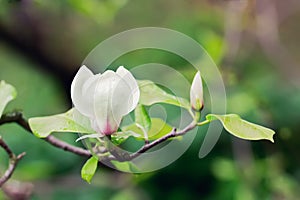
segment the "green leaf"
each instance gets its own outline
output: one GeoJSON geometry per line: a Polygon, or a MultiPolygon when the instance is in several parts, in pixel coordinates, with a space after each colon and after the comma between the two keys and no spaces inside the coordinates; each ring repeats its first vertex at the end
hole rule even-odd
{"type": "Polygon", "coordinates": [[[29,120],[29,124],[32,131],[35,136],[42,138],[49,136],[51,133],[56,132],[64,132],[85,133],[97,133],[90,127],[90,122],[88,118],[82,115],[74,108],[71,109],[65,113],[55,115],[51,116],[41,117],[30,118],[29,120]]]}
{"type": "Polygon", "coordinates": [[[133,163],[129,161],[124,162],[120,162],[115,160],[112,160],[111,163],[115,166],[117,170],[125,172],[133,173],[137,173],[139,171],[136,165],[133,163]]]}
{"type": "MultiPolygon", "coordinates": [[[[159,118],[151,118],[151,127],[149,131],[148,132],[148,139],[150,140],[154,140],[163,136],[171,132],[172,131],[172,127],[159,118]]],[[[140,127],[135,124],[131,124],[131,125],[123,127],[122,126],[122,131],[126,133],[127,132],[133,132],[132,136],[133,136],[140,139],[146,139],[143,132],[140,127]]]]}
{"type": "Polygon", "coordinates": [[[161,119],[159,118],[152,118],[151,121],[152,125],[150,131],[149,129],[148,135],[149,139],[156,139],[161,137],[171,132],[173,128],[161,119]]]}
{"type": "Polygon", "coordinates": [[[147,80],[139,80],[138,83],[140,91],[140,101],[139,99],[140,104],[146,105],[148,106],[152,105],[156,103],[163,103],[170,104],[188,109],[189,110],[190,109],[190,105],[189,101],[183,98],[174,96],[174,95],[169,94],[163,90],[151,81],[147,80]]]}
{"type": "Polygon", "coordinates": [[[81,170],[81,175],[82,179],[88,182],[89,183],[91,183],[91,181],[96,171],[98,163],[98,158],[94,156],[92,156],[92,157],[88,159],[84,165],[81,170]]]}
{"type": "Polygon", "coordinates": [[[273,137],[275,133],[274,131],[268,128],[249,122],[242,119],[237,115],[235,114],[221,115],[210,114],[206,116],[207,120],[212,121],[217,119],[220,120],[226,130],[233,135],[240,138],[250,140],[257,140],[266,139],[272,141],[270,142],[274,142],[273,137]]]}
{"type": "Polygon", "coordinates": [[[151,120],[144,106],[140,104],[136,107],[135,112],[135,120],[136,124],[142,128],[146,133],[148,132],[151,126],[151,120]]]}
{"type": "Polygon", "coordinates": [[[12,85],[8,84],[4,81],[0,81],[0,118],[2,114],[4,110],[4,109],[8,103],[12,100],[16,98],[17,94],[16,90],[12,85]]]}
{"type": "Polygon", "coordinates": [[[131,136],[136,137],[140,137],[140,135],[135,133],[131,131],[126,131],[128,132],[118,132],[111,135],[111,140],[114,144],[119,145],[124,142],[131,136]]]}

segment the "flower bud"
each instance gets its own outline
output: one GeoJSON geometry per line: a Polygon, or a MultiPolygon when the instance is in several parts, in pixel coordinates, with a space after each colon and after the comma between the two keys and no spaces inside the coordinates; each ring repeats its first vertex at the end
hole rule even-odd
{"type": "Polygon", "coordinates": [[[204,104],[203,97],[203,89],[201,76],[199,71],[198,71],[195,76],[192,83],[190,91],[190,101],[191,105],[194,110],[199,111],[203,108],[204,104]]]}
{"type": "Polygon", "coordinates": [[[82,114],[89,118],[93,129],[99,133],[105,135],[110,135],[116,132],[120,124],[123,117],[133,110],[138,104],[140,93],[137,82],[130,72],[122,66],[119,67],[116,72],[109,70],[106,71],[102,74],[98,74],[94,75],[86,66],[82,66],[77,73],[71,85],[71,97],[75,108],[82,114]]]}

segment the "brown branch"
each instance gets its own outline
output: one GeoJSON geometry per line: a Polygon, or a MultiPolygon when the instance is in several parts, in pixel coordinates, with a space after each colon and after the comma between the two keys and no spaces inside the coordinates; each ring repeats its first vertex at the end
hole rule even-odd
{"type": "MultiPolygon", "coordinates": [[[[145,143],[140,149],[135,152],[131,154],[119,152],[118,150],[113,147],[107,149],[111,155],[101,158],[99,161],[100,164],[104,164],[110,166],[112,160],[117,160],[121,162],[124,161],[128,161],[132,160],[137,157],[149,150],[155,146],[162,143],[171,138],[183,135],[197,126],[197,124],[194,120],[193,122],[183,129],[178,131],[176,128],[173,128],[172,131],[164,136],[149,143],[145,143]]],[[[90,157],[93,155],[89,151],[82,148],[71,145],[54,137],[55,136],[51,136],[51,135],[45,138],[41,138],[53,146],[75,154],[81,156],[86,157],[90,157]]],[[[7,123],[16,123],[32,134],[30,127],[27,121],[23,116],[21,112],[16,111],[10,113],[4,114],[0,119],[0,125],[7,123]]]]}
{"type": "Polygon", "coordinates": [[[91,153],[89,151],[82,148],[71,145],[58,139],[51,135],[43,139],[52,145],[59,148],[65,150],[63,151],[68,151],[78,155],[81,156],[87,157],[91,157],[91,153]]]}
{"type": "MultiPolygon", "coordinates": [[[[62,149],[62,150],[70,152],[80,156],[87,157],[91,157],[92,155],[88,150],[78,147],[69,144],[50,135],[50,136],[41,139],[58,148],[62,149]]],[[[10,178],[14,171],[16,167],[18,162],[25,154],[26,153],[23,153],[17,156],[13,154],[9,147],[3,142],[5,141],[0,140],[0,144],[2,148],[6,151],[10,158],[10,163],[8,168],[5,173],[0,179],[0,187],[10,178]]],[[[26,130],[30,133],[33,134],[30,128],[28,121],[24,118],[22,113],[18,111],[14,111],[14,112],[4,114],[0,119],[0,126],[7,123],[16,123],[26,130]]],[[[111,160],[115,160],[117,159],[113,156],[109,156],[108,158],[104,158],[98,163],[105,167],[107,165],[111,165],[111,160]],[[103,162],[106,164],[105,166],[103,162]]]]}
{"type": "MultiPolygon", "coordinates": [[[[54,137],[54,136],[49,135],[51,136],[49,136],[45,138],[40,138],[47,142],[53,146],[78,155],[81,156],[87,157],[91,157],[91,153],[89,151],[82,148],[71,145],[54,137]]],[[[16,111],[14,112],[8,113],[3,115],[0,119],[0,125],[7,123],[16,123],[26,130],[32,134],[32,132],[28,123],[28,122],[23,116],[21,112],[16,111]]]]}
{"type": "Polygon", "coordinates": [[[194,120],[193,122],[183,129],[179,131],[178,132],[176,128],[173,128],[171,132],[164,136],[155,140],[150,143],[147,143],[143,146],[137,151],[129,156],[129,160],[132,160],[137,157],[143,153],[144,153],[152,148],[157,145],[171,138],[178,137],[176,136],[181,136],[185,134],[189,131],[196,127],[197,125],[197,124],[194,120]]]}
{"type": "MultiPolygon", "coordinates": [[[[106,159],[107,161],[114,160],[123,161],[128,161],[133,159],[137,157],[141,154],[149,150],[155,146],[171,138],[172,138],[183,135],[196,126],[196,124],[193,120],[193,122],[185,128],[179,131],[177,131],[175,127],[171,132],[164,136],[158,139],[153,141],[150,143],[145,143],[145,145],[141,147],[138,151],[133,153],[129,155],[118,155],[118,152],[114,152],[112,147],[112,149],[111,149],[113,156],[111,156],[106,159]]],[[[76,147],[58,139],[51,135],[45,138],[40,138],[46,141],[53,146],[78,155],[81,156],[88,157],[92,157],[91,153],[87,150],[83,149],[79,147],[76,147]]],[[[23,116],[21,112],[15,111],[17,112],[13,112],[5,114],[0,118],[0,125],[7,123],[12,123],[14,122],[18,124],[26,130],[31,133],[33,133],[32,132],[27,121],[23,116]]]]}
{"type": "Polygon", "coordinates": [[[15,155],[9,147],[1,137],[0,138],[0,145],[5,151],[9,157],[9,165],[7,169],[3,175],[4,176],[0,177],[0,188],[6,182],[7,182],[12,175],[18,163],[22,158],[25,154],[25,152],[22,153],[18,155],[15,155]]]}

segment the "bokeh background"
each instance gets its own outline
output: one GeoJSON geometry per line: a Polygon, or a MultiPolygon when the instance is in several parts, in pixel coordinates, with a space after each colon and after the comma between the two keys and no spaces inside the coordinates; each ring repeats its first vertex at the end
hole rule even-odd
{"type": "MultiPolygon", "coordinates": [[[[164,27],[179,31],[193,38],[206,48],[218,66],[222,74],[227,92],[228,113],[237,113],[247,120],[267,126],[276,131],[274,144],[267,141],[248,142],[236,138],[224,132],[211,153],[203,159],[198,158],[199,148],[203,140],[205,127],[201,129],[193,144],[181,158],[169,166],[156,172],[139,175],[126,174],[100,168],[90,186],[80,179],[80,169],[86,159],[57,149],[27,133],[15,124],[8,124],[0,127],[0,134],[16,153],[26,151],[27,155],[23,158],[8,185],[14,188],[3,188],[0,192],[0,199],[4,199],[8,191],[19,191],[26,190],[30,195],[30,199],[111,199],[115,200],[134,199],[258,199],[299,199],[300,177],[299,135],[300,125],[300,41],[298,37],[300,32],[300,2],[296,0],[183,0],[179,1],[165,0],[140,1],[136,0],[55,0],[51,1],[35,0],[0,0],[0,79],[14,85],[18,91],[18,98],[7,107],[6,111],[22,109],[26,117],[49,115],[63,112],[71,108],[70,93],[70,84],[77,70],[86,56],[98,43],[115,34],[128,29],[147,26],[164,27]]],[[[153,62],[166,64],[173,67],[184,75],[191,81],[195,71],[189,64],[175,56],[164,52],[146,50],[133,53],[121,59],[120,63],[130,68],[141,64],[153,62]]],[[[56,134],[56,136],[74,145],[82,145],[74,142],[78,135],[66,134],[56,134]]],[[[7,156],[0,149],[0,173],[7,168],[7,156]]]]}

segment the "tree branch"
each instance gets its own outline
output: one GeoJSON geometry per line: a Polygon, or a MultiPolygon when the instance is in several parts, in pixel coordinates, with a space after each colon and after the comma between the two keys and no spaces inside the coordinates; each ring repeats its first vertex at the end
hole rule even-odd
{"type": "Polygon", "coordinates": [[[54,146],[64,150],[64,151],[68,151],[73,153],[79,155],[79,156],[90,157],[92,156],[90,152],[89,151],[82,148],[71,145],[58,139],[53,136],[50,135],[50,136],[42,139],[46,141],[49,143],[54,146]]]}
{"type": "Polygon", "coordinates": [[[4,176],[0,177],[0,186],[1,188],[3,184],[8,181],[8,180],[12,175],[18,163],[22,158],[25,154],[25,152],[22,153],[18,155],[15,155],[9,147],[1,137],[0,138],[0,145],[5,151],[9,157],[9,165],[7,169],[3,175],[4,176]]]}
{"type": "MultiPolygon", "coordinates": [[[[100,164],[104,165],[112,166],[111,161],[116,160],[121,162],[126,161],[131,161],[152,148],[157,145],[162,143],[171,138],[183,135],[197,126],[197,122],[195,120],[182,130],[178,130],[174,127],[171,132],[162,137],[155,140],[149,143],[145,143],[141,148],[132,154],[119,152],[116,148],[112,147],[105,150],[112,154],[106,157],[102,157],[99,161],[100,164]]],[[[80,156],[86,157],[90,157],[93,155],[88,150],[78,147],[69,144],[54,137],[55,136],[51,136],[51,135],[45,138],[41,138],[53,146],[80,156]]],[[[15,111],[16,112],[7,113],[3,115],[0,119],[0,125],[7,123],[16,123],[26,130],[32,134],[30,127],[27,120],[23,116],[21,112],[15,111]]]]}
{"type": "Polygon", "coordinates": [[[197,125],[197,124],[194,120],[193,122],[183,129],[179,131],[178,132],[176,128],[173,128],[171,132],[162,137],[155,140],[150,143],[147,143],[143,146],[137,151],[134,153],[130,154],[129,159],[127,160],[132,160],[137,157],[143,153],[144,153],[152,148],[157,145],[171,138],[178,137],[176,136],[181,136],[185,134],[189,131],[196,127],[197,125]]]}
{"type": "MultiPolygon", "coordinates": [[[[51,136],[49,136],[45,138],[40,138],[47,142],[53,146],[78,155],[81,156],[87,157],[91,157],[91,153],[89,151],[82,148],[71,145],[54,137],[54,136],[49,135],[51,136]]],[[[32,132],[29,125],[27,121],[23,116],[21,112],[16,111],[14,112],[8,113],[3,115],[0,119],[0,125],[7,123],[16,123],[26,130],[32,134],[32,132]]]]}

